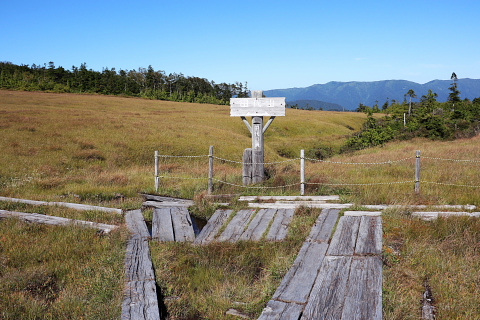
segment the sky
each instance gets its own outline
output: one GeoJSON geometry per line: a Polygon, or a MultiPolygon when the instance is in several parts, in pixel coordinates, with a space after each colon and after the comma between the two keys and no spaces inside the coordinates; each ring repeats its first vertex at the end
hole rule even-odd
{"type": "Polygon", "coordinates": [[[66,69],[86,63],[88,69],[100,71],[104,68],[130,70],[151,66],[156,70],[204,78],[217,83],[246,82],[250,90],[264,90],[303,87],[335,81],[346,82],[353,81],[406,80],[422,83],[437,79],[447,80],[454,71],[459,78],[480,78],[480,0],[445,1],[441,0],[384,0],[380,1],[362,0],[295,0],[246,0],[242,1],[214,0],[128,0],[84,0],[80,1],[0,0],[0,61],[8,61],[18,65],[47,64],[51,61],[66,69]]]}

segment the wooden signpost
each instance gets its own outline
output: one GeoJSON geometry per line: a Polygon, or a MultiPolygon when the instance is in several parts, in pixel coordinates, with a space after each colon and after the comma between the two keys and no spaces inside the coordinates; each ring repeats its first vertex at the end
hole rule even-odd
{"type": "Polygon", "coordinates": [[[243,184],[247,185],[260,182],[264,180],[264,134],[275,118],[277,116],[285,116],[285,111],[286,103],[284,97],[278,98],[263,98],[263,91],[252,91],[252,98],[230,98],[231,114],[229,115],[241,117],[252,135],[252,148],[248,148],[244,151],[243,160],[243,184]],[[264,116],[269,116],[270,118],[264,126],[264,116]],[[249,123],[246,117],[252,116],[252,124],[249,123]]]}

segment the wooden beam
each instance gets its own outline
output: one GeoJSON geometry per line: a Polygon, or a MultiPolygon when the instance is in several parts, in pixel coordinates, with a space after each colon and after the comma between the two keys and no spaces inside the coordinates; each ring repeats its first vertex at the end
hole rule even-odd
{"type": "Polygon", "coordinates": [[[257,201],[255,200],[263,201],[267,200],[286,201],[308,201],[306,200],[315,201],[339,201],[340,197],[337,195],[332,195],[330,196],[240,196],[238,200],[239,201],[257,201]]]}
{"type": "Polygon", "coordinates": [[[308,237],[307,236],[307,241],[313,241],[321,243],[329,243],[330,238],[333,232],[333,230],[337,222],[339,215],[340,209],[324,209],[319,216],[316,221],[308,237]]]}
{"type": "Polygon", "coordinates": [[[282,282],[273,296],[273,300],[279,300],[287,302],[293,302],[302,304],[306,303],[309,297],[316,278],[325,256],[328,246],[328,244],[324,243],[305,242],[300,251],[292,267],[282,281],[282,282]]]}
{"type": "Polygon", "coordinates": [[[172,221],[171,214],[171,208],[158,208],[153,211],[152,228],[152,238],[153,238],[159,241],[175,241],[175,239],[172,221]]]}
{"type": "MultiPolygon", "coordinates": [[[[338,256],[326,256],[324,259],[309,300],[302,315],[302,320],[321,319],[342,319],[342,308],[346,293],[348,279],[352,257],[338,256]]],[[[346,319],[353,319],[351,318],[343,318],[346,319]]]]}
{"type": "Polygon", "coordinates": [[[53,225],[59,225],[63,226],[72,225],[76,225],[98,229],[105,233],[108,233],[118,227],[117,226],[87,221],[70,219],[61,217],[51,216],[35,213],[27,213],[12,211],[0,210],[0,218],[14,217],[28,222],[44,224],[53,225]]]}
{"type": "Polygon", "coordinates": [[[195,236],[192,223],[189,212],[186,208],[176,207],[178,208],[172,208],[171,211],[172,223],[174,231],[175,239],[176,242],[192,242],[195,240],[195,236]]]}
{"type": "Polygon", "coordinates": [[[260,209],[250,223],[248,227],[240,237],[240,240],[250,240],[257,241],[261,240],[262,236],[266,231],[272,219],[277,211],[276,209],[260,209]]]}
{"type": "Polygon", "coordinates": [[[132,233],[137,235],[142,238],[149,238],[150,234],[147,227],[142,213],[140,209],[136,210],[131,210],[126,212],[125,218],[127,226],[132,233]]]}
{"type": "Polygon", "coordinates": [[[288,209],[295,209],[299,207],[303,206],[311,208],[319,208],[323,209],[330,208],[336,208],[338,209],[349,208],[353,206],[353,204],[328,203],[307,204],[295,203],[284,204],[280,203],[249,203],[248,206],[252,208],[274,208],[279,209],[283,208],[288,209]]]}
{"type": "Polygon", "coordinates": [[[285,320],[298,320],[301,315],[304,306],[294,303],[290,303],[279,301],[274,300],[270,300],[267,305],[264,309],[258,320],[276,320],[280,319],[285,320]]]}
{"type": "Polygon", "coordinates": [[[233,210],[217,210],[208,221],[207,223],[195,240],[193,244],[207,244],[213,241],[221,228],[226,221],[227,221],[231,214],[232,214],[233,210]]]}
{"type": "Polygon", "coordinates": [[[289,226],[293,218],[295,210],[293,209],[278,209],[266,239],[272,241],[279,241],[283,240],[287,237],[288,233],[289,226]]]}
{"type": "Polygon", "coordinates": [[[348,282],[343,307],[341,319],[361,319],[382,320],[382,259],[378,256],[370,256],[368,257],[353,257],[348,278],[348,282]]]}
{"type": "Polygon", "coordinates": [[[122,306],[122,311],[121,320],[160,320],[160,314],[156,289],[156,284],[155,280],[151,280],[147,281],[132,281],[127,283],[125,291],[125,297],[122,306]]]}
{"type": "Polygon", "coordinates": [[[272,116],[265,125],[263,129],[263,133],[265,133],[274,120],[275,120],[276,116],[272,116]]]}
{"type": "Polygon", "coordinates": [[[217,241],[228,241],[233,242],[237,241],[244,231],[250,219],[255,212],[255,210],[249,209],[245,209],[239,211],[232,219],[222,233],[217,239],[217,241]]]}
{"type": "Polygon", "coordinates": [[[78,204],[74,203],[56,202],[37,201],[31,200],[20,199],[14,198],[0,197],[0,201],[13,202],[23,203],[33,205],[37,205],[58,206],[65,207],[74,209],[78,210],[99,211],[121,214],[124,212],[120,209],[110,208],[90,205],[78,204]]]}
{"type": "Polygon", "coordinates": [[[248,129],[251,134],[252,132],[252,128],[249,122],[245,116],[242,116],[241,118],[243,122],[244,122],[248,129]]]}
{"type": "Polygon", "coordinates": [[[382,226],[382,221],[381,217],[363,216],[362,215],[358,231],[358,235],[355,247],[355,255],[378,255],[382,254],[382,239],[383,235],[382,226]]]}
{"type": "Polygon", "coordinates": [[[357,238],[360,221],[361,217],[344,216],[340,218],[340,219],[335,233],[333,237],[327,254],[334,256],[349,256],[353,255],[357,238]]]}

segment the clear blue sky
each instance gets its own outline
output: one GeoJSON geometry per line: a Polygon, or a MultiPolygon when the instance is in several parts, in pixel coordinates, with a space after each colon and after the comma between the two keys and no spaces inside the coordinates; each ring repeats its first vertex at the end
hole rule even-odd
{"type": "Polygon", "coordinates": [[[460,78],[480,78],[480,1],[476,0],[406,0],[390,1],[348,0],[274,1],[182,0],[130,1],[118,0],[46,1],[2,0],[0,4],[0,61],[9,61],[16,64],[40,64],[52,62],[67,69],[85,62],[89,68],[100,72],[104,67],[128,70],[151,66],[156,70],[206,78],[218,82],[247,82],[251,90],[264,90],[307,86],[335,81],[370,81],[400,79],[423,83],[436,79],[449,79],[453,71],[460,78]]]}

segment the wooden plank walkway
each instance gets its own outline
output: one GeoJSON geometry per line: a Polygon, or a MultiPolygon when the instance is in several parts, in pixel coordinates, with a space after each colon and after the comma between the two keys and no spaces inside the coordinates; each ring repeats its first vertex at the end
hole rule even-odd
{"type": "Polygon", "coordinates": [[[196,238],[194,243],[200,245],[205,245],[214,241],[234,242],[244,240],[259,241],[263,239],[270,241],[280,241],[285,239],[288,233],[288,229],[294,215],[294,209],[261,209],[256,212],[256,209],[244,209],[235,213],[231,210],[217,210],[207,223],[196,238]],[[220,235],[221,229],[223,231],[220,235]]]}
{"type": "Polygon", "coordinates": [[[339,209],[324,209],[317,220],[292,267],[284,278],[281,284],[259,318],[263,320],[272,319],[293,319],[297,320],[328,319],[351,320],[349,319],[377,320],[382,319],[382,222],[380,216],[362,215],[354,213],[340,218],[335,232],[332,236],[338,217],[339,209]]]}
{"type": "Polygon", "coordinates": [[[104,233],[108,233],[118,226],[87,221],[70,219],[62,217],[52,216],[42,214],[34,213],[27,213],[12,211],[0,210],[0,218],[14,217],[28,222],[45,224],[54,225],[76,225],[98,229],[104,233]]]}
{"type": "Polygon", "coordinates": [[[196,238],[194,244],[202,245],[207,244],[213,241],[223,225],[228,219],[233,212],[233,210],[217,210],[212,216],[196,238]]]}
{"type": "Polygon", "coordinates": [[[122,311],[121,320],[160,320],[160,313],[153,264],[151,260],[148,240],[150,236],[143,218],[141,210],[133,210],[126,213],[126,222],[128,227],[132,233],[132,236],[128,242],[125,263],[125,270],[127,283],[124,293],[124,300],[122,304],[122,311]]]}
{"type": "Polygon", "coordinates": [[[191,242],[195,241],[195,235],[190,215],[186,207],[168,207],[166,208],[156,208],[154,211],[152,223],[152,238],[161,241],[191,242]]]}

